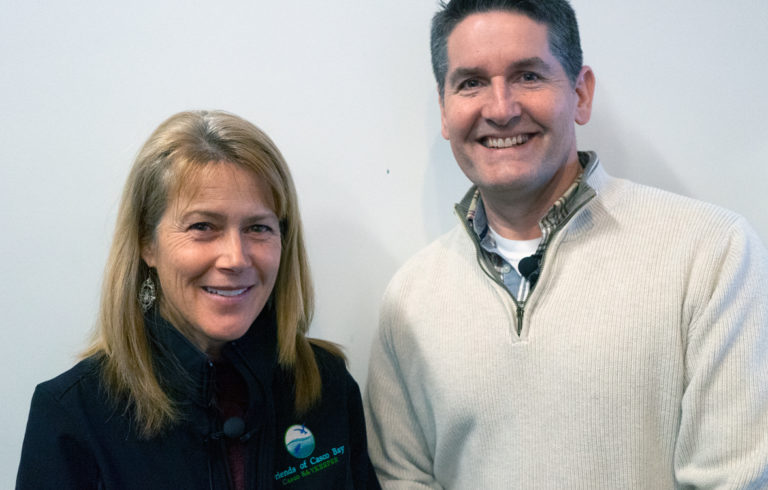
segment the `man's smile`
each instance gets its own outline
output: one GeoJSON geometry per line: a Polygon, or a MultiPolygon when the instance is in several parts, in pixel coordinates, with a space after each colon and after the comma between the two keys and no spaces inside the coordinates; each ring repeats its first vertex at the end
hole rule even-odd
{"type": "Polygon", "coordinates": [[[510,137],[485,137],[480,140],[482,145],[488,148],[507,148],[524,144],[532,137],[530,134],[521,134],[510,137]]]}

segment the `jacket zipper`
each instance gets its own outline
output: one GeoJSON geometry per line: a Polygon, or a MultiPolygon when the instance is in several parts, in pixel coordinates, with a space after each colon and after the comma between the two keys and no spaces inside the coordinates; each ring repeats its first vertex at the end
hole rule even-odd
{"type": "MultiPolygon", "coordinates": [[[[243,446],[244,468],[244,474],[243,476],[246,488],[259,488],[257,479],[259,475],[256,470],[257,466],[253,462],[255,458],[248,450],[248,446],[253,447],[254,443],[249,441],[249,444],[243,446]]],[[[231,346],[245,369],[250,371],[251,369],[237,341],[232,341],[231,346]]],[[[251,388],[243,376],[246,386],[248,391],[249,389],[245,410],[242,417],[244,421],[249,421],[251,413],[251,401],[254,395],[250,391],[251,388]]],[[[260,452],[261,448],[256,444],[257,455],[260,452]]]]}
{"type": "MultiPolygon", "coordinates": [[[[215,439],[208,439],[209,446],[208,455],[209,460],[208,464],[209,468],[209,483],[211,490],[215,489],[214,480],[214,473],[216,473],[216,469],[223,470],[226,488],[230,489],[234,487],[226,449],[226,442],[223,435],[215,439]],[[214,458],[215,453],[219,455],[218,462],[214,458]]],[[[218,416],[212,403],[214,394],[212,391],[215,366],[210,359],[206,361],[206,375],[205,398],[208,404],[207,410],[209,421],[209,429],[211,433],[215,433],[219,429],[218,416]]]]}

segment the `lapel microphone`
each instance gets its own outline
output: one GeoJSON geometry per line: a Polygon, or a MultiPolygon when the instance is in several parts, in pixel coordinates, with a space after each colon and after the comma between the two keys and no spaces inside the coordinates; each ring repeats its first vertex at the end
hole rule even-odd
{"type": "Polygon", "coordinates": [[[239,417],[235,416],[229,418],[223,423],[222,430],[209,435],[208,438],[216,440],[225,437],[231,440],[238,440],[245,443],[248,440],[259,430],[259,426],[247,432],[246,433],[244,420],[239,417]]]}
{"type": "Polygon", "coordinates": [[[539,276],[539,271],[542,255],[538,253],[522,258],[517,266],[520,273],[530,284],[532,288],[535,284],[539,276]]]}
{"type": "Polygon", "coordinates": [[[235,439],[241,437],[245,432],[245,424],[242,418],[238,417],[230,417],[223,424],[222,431],[224,436],[230,439],[235,439]]]}

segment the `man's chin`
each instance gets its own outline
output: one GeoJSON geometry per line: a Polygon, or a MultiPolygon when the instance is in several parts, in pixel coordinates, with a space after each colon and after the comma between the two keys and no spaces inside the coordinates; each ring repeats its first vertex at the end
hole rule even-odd
{"type": "Polygon", "coordinates": [[[508,172],[491,176],[478,177],[474,179],[469,178],[482,192],[495,193],[522,192],[530,191],[532,185],[535,185],[537,176],[528,171],[521,170],[517,172],[508,172]]]}

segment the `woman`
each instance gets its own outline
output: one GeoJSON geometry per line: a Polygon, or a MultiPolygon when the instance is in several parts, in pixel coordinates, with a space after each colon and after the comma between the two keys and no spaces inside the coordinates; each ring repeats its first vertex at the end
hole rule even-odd
{"type": "Polygon", "coordinates": [[[139,154],[126,183],[105,275],[97,333],[83,360],[68,372],[38,386],[33,397],[16,488],[109,489],[379,488],[367,455],[363,415],[358,387],[345,368],[343,356],[334,345],[305,337],[313,312],[313,295],[294,186],[282,155],[266,135],[250,123],[224,112],[185,112],[172,116],[153,133],[139,154]]]}

